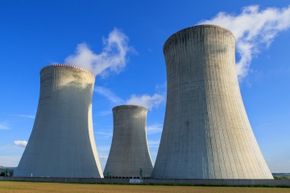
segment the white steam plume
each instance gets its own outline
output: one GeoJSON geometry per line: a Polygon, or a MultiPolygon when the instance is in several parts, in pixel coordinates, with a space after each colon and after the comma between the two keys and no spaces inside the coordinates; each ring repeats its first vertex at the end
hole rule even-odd
{"type": "Polygon", "coordinates": [[[27,143],[27,141],[25,140],[16,140],[15,139],[14,144],[20,147],[26,147],[27,143]]]}
{"type": "Polygon", "coordinates": [[[95,88],[95,92],[103,96],[108,100],[114,105],[120,105],[126,103],[124,104],[135,105],[140,105],[145,107],[149,109],[150,110],[159,106],[164,100],[164,96],[160,94],[156,93],[155,93],[151,95],[146,94],[140,95],[136,95],[134,94],[130,96],[127,100],[125,100],[119,97],[113,92],[109,89],[104,87],[96,86],[95,88]]]}
{"type": "Polygon", "coordinates": [[[159,94],[156,93],[152,95],[145,95],[147,94],[141,95],[131,95],[131,97],[125,102],[128,104],[135,105],[139,105],[144,106],[150,110],[154,107],[157,107],[163,102],[164,98],[165,97],[159,94]]]}
{"type": "Polygon", "coordinates": [[[95,53],[88,47],[86,43],[81,43],[77,45],[76,52],[65,59],[65,63],[75,65],[80,67],[85,68],[91,71],[96,75],[102,74],[109,71],[114,72],[118,72],[126,66],[127,56],[129,50],[128,43],[128,37],[122,32],[115,28],[109,33],[108,38],[104,40],[104,47],[101,53],[95,53]]]}
{"type": "Polygon", "coordinates": [[[259,50],[264,46],[268,47],[277,35],[280,32],[286,30],[290,27],[290,6],[281,9],[272,7],[260,10],[258,5],[254,5],[252,6],[248,6],[242,9],[242,12],[238,15],[234,15],[223,12],[218,13],[214,18],[200,22],[200,24],[215,24],[223,27],[228,29],[233,32],[236,38],[237,42],[237,51],[241,57],[237,63],[237,72],[240,79],[244,77],[248,74],[249,69],[253,56],[259,53],[259,50]]]}

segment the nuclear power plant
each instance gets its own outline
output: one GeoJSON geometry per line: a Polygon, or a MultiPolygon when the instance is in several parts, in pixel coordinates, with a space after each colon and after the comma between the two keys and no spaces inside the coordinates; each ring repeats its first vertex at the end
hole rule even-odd
{"type": "Polygon", "coordinates": [[[141,106],[131,105],[121,105],[113,108],[113,120],[114,126],[113,137],[110,151],[107,163],[104,172],[105,177],[150,177],[153,168],[150,155],[148,148],[147,142],[146,129],[147,109],[141,106]]]}
{"type": "MultiPolygon", "coordinates": [[[[257,179],[269,180],[273,177],[261,152],[253,132],[245,109],[240,91],[235,62],[235,36],[229,31],[216,25],[200,25],[188,28],[175,33],[165,42],[163,50],[165,57],[167,72],[167,100],[163,131],[154,168],[153,168],[147,142],[146,125],[148,111],[145,107],[134,105],[121,105],[113,108],[113,137],[108,159],[104,171],[105,179],[99,179],[110,183],[119,182],[109,178],[153,178],[148,183],[158,183],[158,180],[171,180],[175,182],[186,180],[218,181],[217,185],[227,179],[234,180],[253,180],[257,179]]],[[[96,77],[88,70],[68,65],[50,65],[41,70],[41,82],[38,108],[32,132],[27,145],[14,176],[21,177],[95,178],[102,178],[103,175],[95,143],[92,118],[92,96],[96,77]]]]}
{"type": "Polygon", "coordinates": [[[22,177],[55,177],[78,178],[99,178],[103,176],[94,139],[92,119],[92,96],[95,79],[94,75],[88,71],[77,67],[65,65],[53,65],[45,67],[41,71],[41,82],[39,104],[32,132],[25,150],[18,166],[15,172],[15,176],[22,177]]]}
{"type": "Polygon", "coordinates": [[[164,46],[164,52],[167,68],[167,99],[165,119],[161,140],[153,172],[153,178],[192,179],[273,179],[272,175],[258,146],[246,113],[241,95],[236,71],[235,60],[235,38],[231,32],[218,26],[210,25],[201,25],[182,30],[172,35],[166,42],[164,46]]]}

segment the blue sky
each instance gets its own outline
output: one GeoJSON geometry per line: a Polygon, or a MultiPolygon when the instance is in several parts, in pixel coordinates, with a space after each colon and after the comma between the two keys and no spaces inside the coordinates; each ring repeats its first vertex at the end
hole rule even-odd
{"type": "Polygon", "coordinates": [[[148,137],[151,154],[154,161],[157,152],[164,117],[166,92],[166,72],[162,49],[165,40],[173,33],[179,30],[202,22],[219,24],[231,29],[237,37],[237,60],[241,90],[250,121],[259,144],[272,172],[290,172],[290,57],[289,53],[290,47],[290,3],[284,0],[254,1],[203,1],[199,2],[186,0],[180,1],[165,0],[161,1],[100,1],[53,0],[49,1],[0,1],[0,51],[1,55],[0,98],[0,165],[9,166],[16,166],[23,152],[25,144],[29,137],[33,124],[39,96],[39,72],[42,67],[52,63],[62,63],[66,61],[87,61],[87,67],[95,66],[96,80],[96,87],[93,99],[93,112],[95,136],[102,163],[104,166],[110,146],[112,135],[112,119],[111,108],[115,105],[126,103],[143,104],[149,106],[150,110],[148,116],[148,137]]]}

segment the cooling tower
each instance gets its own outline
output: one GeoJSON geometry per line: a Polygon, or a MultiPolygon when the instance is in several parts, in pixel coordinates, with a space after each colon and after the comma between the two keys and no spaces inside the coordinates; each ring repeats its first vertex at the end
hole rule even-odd
{"type": "Polygon", "coordinates": [[[107,163],[103,174],[107,177],[149,177],[151,174],[153,168],[147,144],[146,127],[147,109],[143,107],[139,106],[131,105],[122,105],[113,108],[114,129],[112,143],[107,163]]]}
{"type": "Polygon", "coordinates": [[[15,176],[30,177],[28,176],[39,177],[60,177],[79,178],[102,177],[102,172],[95,144],[92,121],[92,96],[95,79],[94,75],[88,71],[73,66],[61,65],[53,65],[45,67],[41,71],[41,78],[40,97],[35,121],[33,129],[26,148],[21,159],[18,167],[15,172],[15,176]]]}
{"type": "Polygon", "coordinates": [[[165,119],[160,145],[153,173],[153,178],[196,179],[273,179],[271,174],[259,148],[249,122],[244,106],[239,87],[236,70],[235,61],[235,38],[232,33],[220,27],[211,25],[201,25],[182,30],[172,35],[166,42],[164,46],[164,51],[167,67],[167,99],[165,119]]]}

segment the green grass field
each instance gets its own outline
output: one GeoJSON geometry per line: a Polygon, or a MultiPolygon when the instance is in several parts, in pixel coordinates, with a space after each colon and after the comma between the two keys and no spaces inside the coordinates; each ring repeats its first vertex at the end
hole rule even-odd
{"type": "Polygon", "coordinates": [[[290,188],[273,188],[251,187],[211,187],[189,186],[176,186],[138,185],[111,185],[89,184],[76,184],[54,183],[25,182],[8,182],[0,181],[0,193],[290,193],[290,188]]]}

